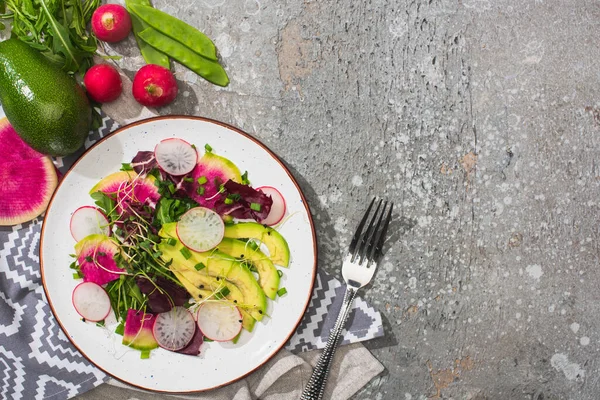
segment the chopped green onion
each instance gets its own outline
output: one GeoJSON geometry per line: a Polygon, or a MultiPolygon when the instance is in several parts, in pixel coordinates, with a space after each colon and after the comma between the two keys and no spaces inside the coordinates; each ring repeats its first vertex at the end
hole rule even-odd
{"type": "Polygon", "coordinates": [[[198,178],[197,181],[199,185],[203,185],[203,184],[207,183],[207,179],[206,176],[202,176],[198,178]]]}
{"type": "Polygon", "coordinates": [[[181,254],[183,255],[186,260],[192,257],[192,255],[189,249],[185,247],[184,247],[180,249],[181,254]]]}
{"type": "Polygon", "coordinates": [[[105,321],[103,320],[99,321],[96,324],[96,326],[103,327],[105,326],[105,321]]]}
{"type": "Polygon", "coordinates": [[[188,182],[189,183],[193,182],[193,178],[189,177],[184,177],[183,180],[184,182],[188,182]]]}
{"type": "Polygon", "coordinates": [[[224,202],[226,205],[230,205],[233,204],[234,200],[228,197],[226,198],[225,198],[224,202]]]}
{"type": "Polygon", "coordinates": [[[285,296],[283,295],[287,294],[287,289],[284,287],[283,287],[277,291],[277,295],[280,297],[285,296]]]}
{"type": "Polygon", "coordinates": [[[213,148],[208,144],[205,144],[205,148],[206,152],[210,152],[208,153],[212,152],[213,148]]]}
{"type": "Polygon", "coordinates": [[[280,278],[281,277],[283,276],[283,272],[281,270],[277,270],[277,272],[280,278]]]}
{"type": "Polygon", "coordinates": [[[199,271],[205,268],[206,267],[202,262],[200,262],[198,263],[193,267],[198,271],[199,271]]]}
{"type": "Polygon", "coordinates": [[[197,194],[200,195],[204,195],[205,191],[205,187],[203,186],[199,186],[197,190],[197,194]]]}
{"type": "Polygon", "coordinates": [[[73,273],[72,275],[74,280],[75,279],[79,279],[81,278],[79,273],[77,272],[78,273],[73,273]]]}
{"type": "Polygon", "coordinates": [[[148,359],[150,356],[150,350],[145,350],[141,351],[141,353],[140,358],[143,359],[148,359]]]}
{"type": "Polygon", "coordinates": [[[261,205],[258,203],[250,203],[250,208],[255,211],[260,211],[261,209],[261,205]]]}
{"type": "Polygon", "coordinates": [[[241,179],[241,183],[244,185],[249,185],[250,183],[250,181],[248,179],[248,173],[246,170],[243,175],[242,173],[241,179]]]}
{"type": "Polygon", "coordinates": [[[250,240],[248,241],[247,242],[247,246],[251,249],[255,251],[259,249],[259,245],[255,242],[251,240],[250,240]]]}
{"type": "Polygon", "coordinates": [[[177,244],[177,240],[174,238],[171,238],[167,239],[167,244],[171,246],[175,246],[177,244]]]}
{"type": "Polygon", "coordinates": [[[220,294],[224,297],[226,297],[229,293],[230,295],[230,289],[227,287],[223,287],[225,288],[221,289],[220,294]]]}
{"type": "Polygon", "coordinates": [[[121,171],[132,171],[133,169],[132,165],[129,163],[122,163],[121,171]]]}
{"type": "Polygon", "coordinates": [[[86,256],[85,259],[86,262],[93,262],[93,258],[90,256],[86,256]]]}
{"type": "Polygon", "coordinates": [[[204,343],[205,342],[213,342],[213,340],[208,338],[205,336],[203,338],[204,343]]]}
{"type": "Polygon", "coordinates": [[[191,144],[191,146],[193,149],[197,149],[196,148],[195,144],[191,144]]]}

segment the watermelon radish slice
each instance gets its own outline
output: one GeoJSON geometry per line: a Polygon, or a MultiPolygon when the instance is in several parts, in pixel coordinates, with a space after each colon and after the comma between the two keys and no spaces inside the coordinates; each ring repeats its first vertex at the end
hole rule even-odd
{"type": "Polygon", "coordinates": [[[72,293],[72,302],[78,314],[82,316],[86,321],[96,322],[104,320],[109,315],[111,308],[110,298],[104,288],[97,284],[92,282],[82,282],[76,286],[72,293]]]}
{"type": "Polygon", "coordinates": [[[36,158],[45,157],[45,155],[36,151],[24,142],[10,124],[7,118],[0,118],[0,159],[3,162],[9,162],[26,160],[36,158]]]}
{"type": "Polygon", "coordinates": [[[159,346],[172,351],[176,351],[182,349],[188,345],[193,338],[196,328],[196,322],[192,314],[184,307],[178,306],[173,308],[169,311],[158,314],[154,323],[153,330],[154,337],[159,346]]]}
{"type": "Polygon", "coordinates": [[[75,245],[75,252],[79,266],[85,282],[93,282],[99,285],[102,285],[111,281],[118,279],[120,275],[125,273],[116,263],[114,257],[120,250],[116,242],[104,235],[93,234],[86,237],[75,245]]]}
{"type": "Polygon", "coordinates": [[[56,171],[50,157],[39,157],[18,161],[0,162],[0,226],[10,226],[29,221],[43,213],[46,209],[58,182],[56,171]]]}
{"type": "Polygon", "coordinates": [[[145,204],[154,209],[160,197],[159,190],[155,183],[156,179],[153,175],[143,176],[139,175],[132,171],[120,171],[109,175],[101,180],[90,190],[90,194],[100,191],[116,200],[117,204],[117,211],[121,214],[126,212],[131,204],[145,204]]]}
{"type": "Polygon", "coordinates": [[[87,236],[94,234],[99,234],[109,236],[110,234],[110,229],[109,222],[104,213],[97,208],[92,206],[82,206],[75,211],[72,216],[70,222],[70,231],[73,238],[78,242],[87,236]]]}
{"type": "Polygon", "coordinates": [[[157,162],[160,168],[167,173],[176,176],[184,175],[192,171],[195,167],[198,160],[198,154],[195,148],[191,144],[181,139],[173,138],[163,140],[155,147],[154,154],[157,162]]]}
{"type": "Polygon", "coordinates": [[[223,238],[225,226],[223,220],[216,212],[204,207],[195,207],[183,214],[177,223],[176,230],[178,238],[186,247],[197,252],[202,252],[207,251],[217,246],[223,238]]]}
{"type": "Polygon", "coordinates": [[[156,315],[137,310],[129,309],[127,315],[125,322],[122,344],[138,350],[145,351],[154,349],[158,347],[158,343],[156,341],[152,332],[156,317],[156,315]]]}
{"type": "Polygon", "coordinates": [[[218,193],[221,185],[226,183],[230,179],[236,182],[240,183],[242,179],[240,172],[236,165],[227,159],[207,151],[199,160],[191,174],[193,181],[184,185],[184,189],[188,195],[202,206],[213,209],[215,204],[218,199],[218,193]]]}
{"type": "Polygon", "coordinates": [[[242,318],[239,309],[235,306],[227,302],[207,301],[202,304],[198,310],[197,315],[197,323],[199,328],[206,338],[219,342],[233,340],[239,333],[242,327],[242,318]]]}
{"type": "Polygon", "coordinates": [[[269,186],[263,186],[256,189],[270,196],[273,201],[271,208],[267,217],[260,222],[263,224],[270,226],[275,225],[280,222],[283,218],[285,214],[286,210],[286,203],[284,198],[282,194],[276,188],[269,186]]]}

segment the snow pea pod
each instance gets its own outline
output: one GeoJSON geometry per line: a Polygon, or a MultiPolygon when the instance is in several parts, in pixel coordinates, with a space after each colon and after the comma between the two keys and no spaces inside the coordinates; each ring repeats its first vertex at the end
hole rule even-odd
{"type": "Polygon", "coordinates": [[[147,64],[154,64],[162,66],[166,68],[170,68],[170,64],[168,56],[149,45],[139,37],[139,33],[149,26],[135,14],[132,12],[131,7],[132,4],[136,5],[151,6],[150,0],[126,0],[125,3],[127,9],[130,15],[132,23],[132,28],[137,44],[144,59],[147,64]]]}
{"type": "Polygon", "coordinates": [[[151,27],[188,47],[198,54],[210,60],[217,61],[216,48],[213,42],[205,35],[197,29],[174,17],[157,9],[139,4],[132,3],[130,7],[134,14],[151,27]]]}
{"type": "Polygon", "coordinates": [[[171,57],[210,82],[223,87],[229,85],[229,79],[226,72],[218,62],[210,60],[196,53],[186,46],[168,36],[164,35],[160,32],[152,28],[148,28],[138,34],[141,39],[151,46],[171,57]]]}

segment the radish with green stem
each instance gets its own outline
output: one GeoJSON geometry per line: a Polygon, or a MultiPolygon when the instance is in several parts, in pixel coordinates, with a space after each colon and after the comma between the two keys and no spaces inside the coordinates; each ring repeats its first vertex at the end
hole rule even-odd
{"type": "Polygon", "coordinates": [[[111,308],[110,298],[104,288],[93,282],[82,282],[76,286],[72,293],[72,302],[76,311],[80,315],[86,320],[92,322],[96,322],[104,320],[109,315],[111,308]]]}

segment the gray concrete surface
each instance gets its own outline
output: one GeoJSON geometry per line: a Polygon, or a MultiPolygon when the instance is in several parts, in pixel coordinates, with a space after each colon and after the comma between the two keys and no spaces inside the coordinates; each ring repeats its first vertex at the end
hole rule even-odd
{"type": "MultiPolygon", "coordinates": [[[[600,399],[599,245],[600,169],[600,2],[596,0],[454,0],[442,1],[338,0],[279,2],[267,0],[155,0],[156,7],[175,14],[214,38],[232,81],[226,90],[211,85],[182,68],[176,68],[182,94],[160,114],[179,113],[202,115],[236,125],[263,141],[291,167],[309,200],[315,219],[319,241],[320,267],[338,274],[339,260],[368,197],[380,194],[396,201],[397,209],[384,261],[373,284],[363,295],[381,310],[385,321],[386,337],[366,344],[387,369],[354,398],[358,399],[600,399]]],[[[127,42],[113,49],[130,56],[120,62],[123,68],[133,71],[141,60],[127,42]]]]}

